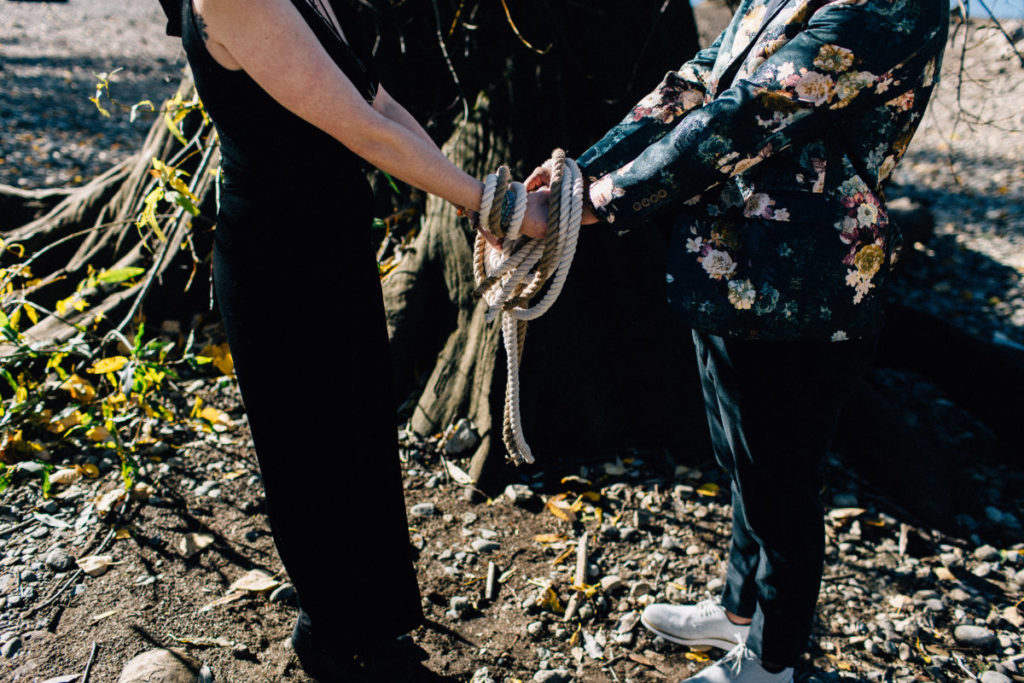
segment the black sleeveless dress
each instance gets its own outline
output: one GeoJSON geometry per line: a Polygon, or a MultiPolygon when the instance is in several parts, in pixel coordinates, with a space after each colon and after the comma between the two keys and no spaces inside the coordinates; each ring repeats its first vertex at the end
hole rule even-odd
{"type": "MultiPolygon", "coordinates": [[[[370,239],[372,196],[362,161],[337,141],[280,106],[244,72],[223,69],[206,50],[190,0],[181,0],[183,42],[198,92],[217,129],[221,141],[223,177],[215,238],[214,284],[266,489],[268,511],[276,544],[317,642],[356,652],[413,629],[423,617],[411,558],[396,441],[395,409],[384,311],[374,251],[370,239]]],[[[302,0],[292,0],[339,68],[370,101],[378,88],[368,54],[337,39],[322,19],[302,0]]],[[[344,3],[335,2],[337,17],[346,22],[344,3]]]]}

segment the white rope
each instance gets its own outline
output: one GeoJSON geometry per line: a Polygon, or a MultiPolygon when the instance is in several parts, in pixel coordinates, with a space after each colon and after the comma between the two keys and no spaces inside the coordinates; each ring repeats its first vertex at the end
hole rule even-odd
{"type": "Polygon", "coordinates": [[[507,360],[507,378],[503,425],[503,438],[511,461],[516,464],[534,463],[534,457],[523,433],[520,409],[520,365],[527,320],[535,320],[549,310],[562,291],[577,247],[582,213],[583,188],[582,175],[576,163],[561,150],[556,150],[550,162],[551,172],[548,237],[536,240],[519,236],[527,201],[527,193],[522,183],[510,183],[507,190],[516,201],[507,226],[490,225],[494,201],[505,202],[505,197],[494,197],[498,187],[498,174],[491,174],[486,178],[480,216],[482,228],[495,235],[504,234],[504,249],[491,249],[480,234],[476,239],[475,272],[477,291],[488,305],[488,321],[499,314],[507,360]],[[538,302],[532,301],[547,283],[548,287],[538,302]]]}

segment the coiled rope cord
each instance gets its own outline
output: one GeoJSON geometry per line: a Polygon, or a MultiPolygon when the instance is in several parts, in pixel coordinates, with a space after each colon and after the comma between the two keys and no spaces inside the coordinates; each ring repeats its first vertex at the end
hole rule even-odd
{"type": "Polygon", "coordinates": [[[481,233],[477,233],[474,256],[474,273],[477,286],[476,292],[488,305],[488,322],[499,314],[507,360],[507,377],[503,424],[503,439],[510,461],[515,464],[532,463],[535,459],[523,433],[520,410],[520,384],[519,373],[528,321],[538,318],[552,306],[562,290],[577,247],[582,215],[583,197],[583,177],[574,160],[568,158],[563,150],[556,149],[549,163],[551,168],[547,234],[543,240],[520,237],[519,232],[526,209],[527,193],[523,183],[511,182],[508,168],[503,166],[486,178],[480,214],[481,228],[504,240],[503,250],[491,248],[481,233]],[[546,283],[550,284],[535,303],[546,283]]]}

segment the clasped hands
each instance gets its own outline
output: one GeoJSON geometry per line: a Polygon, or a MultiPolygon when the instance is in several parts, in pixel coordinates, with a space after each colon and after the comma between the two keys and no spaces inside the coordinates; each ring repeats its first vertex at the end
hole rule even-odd
{"type": "MultiPolygon", "coordinates": [[[[545,237],[547,233],[548,204],[550,193],[551,167],[549,161],[534,169],[524,184],[528,193],[526,210],[520,229],[520,235],[536,239],[545,237]]],[[[598,222],[598,217],[594,214],[589,201],[585,198],[581,223],[585,225],[598,222]]],[[[481,233],[486,241],[493,247],[500,250],[502,246],[502,240],[486,230],[479,228],[481,233]]]]}

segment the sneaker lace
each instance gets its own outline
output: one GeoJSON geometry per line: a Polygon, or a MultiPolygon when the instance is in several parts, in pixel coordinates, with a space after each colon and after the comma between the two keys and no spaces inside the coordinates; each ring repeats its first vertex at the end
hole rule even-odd
{"type": "Polygon", "coordinates": [[[722,609],[719,604],[715,599],[710,599],[699,602],[696,606],[699,615],[705,617],[712,616],[722,609]]]}
{"type": "Polygon", "coordinates": [[[746,646],[745,640],[739,632],[734,635],[739,643],[722,658],[721,663],[729,665],[734,676],[738,676],[745,661],[750,660],[758,660],[757,656],[746,646]]]}

